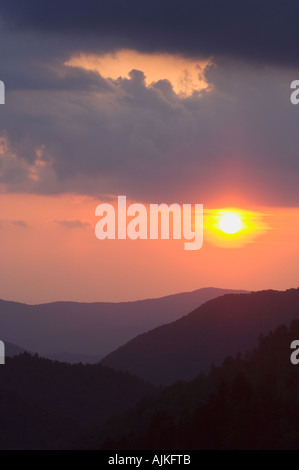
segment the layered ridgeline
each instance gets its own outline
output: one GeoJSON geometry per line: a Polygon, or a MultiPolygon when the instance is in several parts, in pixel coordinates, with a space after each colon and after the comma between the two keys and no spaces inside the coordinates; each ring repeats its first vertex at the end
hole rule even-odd
{"type": "Polygon", "coordinates": [[[106,357],[101,363],[119,370],[125,370],[156,383],[169,384],[182,379],[188,380],[194,378],[200,371],[207,371],[212,363],[219,364],[226,356],[235,354],[239,351],[245,351],[255,346],[257,337],[261,333],[266,333],[280,324],[287,323],[291,320],[299,317],[299,289],[292,289],[284,292],[272,291],[263,291],[255,293],[226,295],[207,302],[186,316],[170,324],[162,326],[139,336],[106,357]]]}
{"type": "Polygon", "coordinates": [[[70,362],[97,362],[107,354],[139,334],[161,325],[171,322],[181,317],[208,300],[229,292],[236,291],[212,288],[204,288],[191,292],[168,296],[163,298],[121,303],[85,303],[61,302],[39,305],[27,305],[14,302],[0,301],[0,340],[16,344],[27,350],[55,359],[70,362]]]}
{"type": "MultiPolygon", "coordinates": [[[[13,358],[7,358],[5,366],[0,367],[0,417],[3,431],[0,435],[0,449],[28,449],[85,448],[134,449],[143,448],[166,449],[213,448],[299,448],[299,402],[298,397],[299,367],[291,364],[291,342],[299,339],[299,289],[283,292],[268,291],[244,295],[229,295],[209,302],[180,320],[187,321],[188,327],[182,327],[178,336],[169,335],[166,351],[159,342],[154,345],[160,354],[155,362],[156,371],[162,375],[170,366],[173,377],[175,368],[180,376],[204,369],[199,363],[204,351],[206,363],[212,362],[213,344],[219,345],[219,364],[225,359],[228,350],[234,350],[230,356],[245,348],[245,342],[256,345],[259,337],[259,347],[244,356],[227,357],[222,366],[209,369],[207,375],[195,373],[191,383],[181,382],[162,390],[131,374],[114,370],[101,365],[64,364],[24,353],[13,358]],[[287,324],[294,318],[290,327],[282,326],[265,338],[260,332],[267,333],[282,323],[287,324]],[[201,331],[202,320],[197,319],[206,317],[205,329],[201,331]]],[[[135,357],[145,361],[141,346],[139,351],[135,349],[135,357]]]]}
{"type": "Polygon", "coordinates": [[[143,397],[155,393],[155,387],[127,373],[118,372],[100,365],[73,365],[56,362],[24,353],[13,358],[6,358],[6,365],[0,367],[0,414],[1,418],[0,449],[4,450],[15,449],[57,449],[88,430],[103,423],[107,418],[117,413],[123,412],[143,397]]]}
{"type": "Polygon", "coordinates": [[[291,351],[290,346],[294,339],[299,339],[299,319],[292,321],[289,327],[282,325],[267,335],[260,335],[257,347],[243,356],[227,357],[219,367],[212,367],[208,374],[202,374],[190,382],[179,382],[165,389],[157,395],[142,401],[133,408],[120,416],[111,419],[104,425],[78,440],[74,445],[76,449],[106,449],[119,451],[126,449],[145,449],[181,451],[195,449],[299,449],[299,365],[293,365],[290,360],[291,351]]]}

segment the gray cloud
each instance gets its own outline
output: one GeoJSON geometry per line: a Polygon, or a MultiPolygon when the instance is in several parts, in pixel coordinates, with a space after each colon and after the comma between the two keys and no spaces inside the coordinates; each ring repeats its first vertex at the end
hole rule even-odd
{"type": "Polygon", "coordinates": [[[4,228],[12,225],[15,226],[22,228],[27,228],[29,227],[27,223],[23,220],[0,220],[0,229],[2,229],[4,228]]]}
{"type": "Polygon", "coordinates": [[[12,220],[11,223],[12,224],[16,226],[24,228],[28,228],[28,224],[25,221],[21,220],[12,220]]]}
{"type": "Polygon", "coordinates": [[[92,226],[87,222],[83,222],[79,220],[56,220],[54,221],[57,225],[58,224],[63,227],[72,229],[77,228],[84,228],[92,226]]]}
{"type": "Polygon", "coordinates": [[[60,35],[71,38],[74,48],[81,50],[111,50],[119,48],[132,48],[148,52],[167,52],[198,56],[221,55],[273,63],[298,64],[297,46],[298,34],[297,20],[299,12],[299,6],[297,0],[253,0],[246,2],[235,0],[171,0],[144,2],[137,0],[112,0],[108,2],[82,1],[74,0],[71,5],[56,0],[43,4],[42,9],[39,0],[30,0],[26,2],[19,0],[1,0],[0,14],[7,30],[33,32],[39,35],[60,35]]]}
{"type": "MultiPolygon", "coordinates": [[[[74,22],[79,21],[78,4],[74,4],[74,15],[63,31],[58,21],[65,21],[63,6],[54,26],[45,11],[52,8],[50,4],[43,9],[34,9],[29,1],[28,12],[20,3],[20,9],[11,10],[10,4],[4,2],[0,9],[5,8],[6,27],[0,31],[0,78],[6,83],[6,104],[0,108],[1,117],[0,136],[0,182],[9,192],[27,192],[49,194],[76,192],[101,197],[106,194],[123,194],[144,201],[198,201],[206,203],[224,195],[242,194],[250,200],[270,204],[299,205],[299,196],[297,186],[299,165],[297,150],[299,146],[298,121],[298,107],[290,105],[290,82],[299,76],[299,68],[263,65],[236,58],[238,54],[216,55],[212,66],[205,73],[212,90],[184,98],[175,94],[170,83],[163,79],[147,88],[142,71],[132,71],[129,78],[106,80],[97,73],[62,65],[74,52],[111,49],[115,36],[111,36],[109,22],[105,33],[108,39],[101,41],[102,49],[98,48],[91,19],[90,35],[85,34],[83,26],[90,16],[89,10],[84,10],[77,33],[74,22]],[[43,21],[49,21],[43,29],[43,21]]],[[[186,22],[191,21],[190,12],[186,6],[186,22]]],[[[169,50],[161,41],[160,51],[169,50]]],[[[207,10],[213,2],[202,2],[207,10]]],[[[175,11],[179,3],[172,2],[175,11]]],[[[201,46],[205,41],[193,41],[201,46]]],[[[170,38],[174,28],[169,26],[170,38]]],[[[158,38],[160,24],[157,18],[158,38]]],[[[140,27],[140,34],[147,30],[140,27]]]]}
{"type": "MultiPolygon", "coordinates": [[[[297,150],[299,145],[298,124],[298,110],[289,100],[289,84],[299,70],[295,69],[286,70],[273,67],[252,66],[242,61],[218,59],[218,63],[207,70],[206,76],[213,90],[183,98],[175,94],[169,82],[162,80],[146,88],[142,71],[132,71],[129,78],[108,81],[109,92],[98,92],[92,89],[60,90],[56,87],[51,91],[10,90],[7,95],[7,104],[1,110],[3,139],[5,143],[0,154],[0,182],[6,185],[8,191],[24,191],[48,194],[73,191],[100,196],[104,194],[124,194],[142,200],[195,200],[206,202],[225,194],[241,194],[250,199],[273,204],[299,204],[297,184],[299,165],[297,150]]],[[[81,70],[82,81],[89,73],[81,70]]],[[[65,67],[61,65],[61,74],[65,73],[65,67]]]]}

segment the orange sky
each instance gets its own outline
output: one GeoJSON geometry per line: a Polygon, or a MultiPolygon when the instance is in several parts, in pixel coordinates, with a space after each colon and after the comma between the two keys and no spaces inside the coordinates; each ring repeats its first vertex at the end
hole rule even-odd
{"type": "Polygon", "coordinates": [[[149,85],[153,82],[163,79],[169,80],[172,84],[173,88],[175,92],[183,95],[191,95],[193,91],[200,91],[209,87],[205,80],[203,74],[204,69],[210,62],[210,60],[186,58],[182,56],[170,54],[149,54],[143,53],[133,50],[122,49],[112,53],[108,53],[103,55],[87,54],[81,54],[73,57],[64,64],[73,67],[79,67],[88,70],[94,70],[99,72],[103,77],[115,79],[119,77],[128,77],[129,72],[133,69],[142,70],[146,77],[146,84],[149,85]]]}
{"type": "MultiPolygon", "coordinates": [[[[299,236],[299,208],[256,208],[245,206],[239,209],[258,211],[267,225],[267,229],[239,247],[217,246],[205,231],[203,248],[198,251],[184,251],[183,240],[137,240],[111,240],[101,241],[96,238],[94,231],[97,220],[94,214],[96,206],[102,201],[78,195],[44,196],[17,194],[1,194],[0,248],[2,275],[0,290],[0,298],[35,303],[59,300],[92,301],[122,301],[161,296],[182,291],[188,291],[207,286],[256,290],[266,288],[283,289],[298,286],[299,236]]],[[[205,208],[206,219],[210,208],[205,208]]]]}

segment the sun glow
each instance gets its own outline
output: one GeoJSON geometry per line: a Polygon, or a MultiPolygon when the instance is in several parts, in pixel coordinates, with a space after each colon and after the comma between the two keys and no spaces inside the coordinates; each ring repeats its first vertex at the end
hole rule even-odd
{"type": "Polygon", "coordinates": [[[204,236],[207,241],[214,245],[229,248],[237,248],[253,242],[256,238],[264,233],[269,228],[265,221],[266,215],[255,211],[248,211],[235,208],[225,208],[223,209],[205,210],[204,236]]]}

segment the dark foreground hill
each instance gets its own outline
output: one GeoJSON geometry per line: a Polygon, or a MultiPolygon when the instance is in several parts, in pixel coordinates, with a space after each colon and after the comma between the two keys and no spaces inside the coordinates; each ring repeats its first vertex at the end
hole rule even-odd
{"type": "Polygon", "coordinates": [[[1,340],[21,345],[26,349],[51,358],[73,362],[94,362],[99,360],[107,354],[136,336],[155,327],[171,322],[181,317],[208,300],[232,291],[223,289],[205,288],[193,292],[185,293],[154,299],[133,302],[115,303],[92,303],[58,302],[40,305],[28,305],[0,300],[0,320],[1,340]]]}
{"type": "Polygon", "coordinates": [[[207,371],[212,363],[220,364],[224,357],[235,354],[239,351],[246,351],[254,346],[259,333],[266,333],[280,324],[284,323],[288,324],[290,320],[299,317],[299,289],[291,289],[284,292],[272,291],[264,291],[247,294],[232,294],[219,297],[206,303],[184,317],[170,324],[162,326],[139,336],[106,357],[101,363],[119,370],[125,370],[156,383],[169,384],[181,379],[188,380],[193,379],[200,371],[207,371]]]}
{"type": "Polygon", "coordinates": [[[299,340],[299,320],[294,320],[289,327],[281,326],[266,336],[260,335],[258,348],[243,356],[227,357],[220,367],[212,367],[208,375],[202,374],[192,382],[180,382],[163,390],[159,395],[142,401],[131,410],[107,422],[102,426],[76,442],[75,449],[106,449],[118,451],[131,449],[135,450],[144,449],[181,451],[195,449],[235,449],[299,449],[299,365],[293,365],[290,360],[291,352],[290,345],[295,340],[299,340]]]}
{"type": "Polygon", "coordinates": [[[0,367],[0,419],[1,423],[0,442],[0,449],[55,449],[84,431],[97,425],[112,415],[123,411],[134,404],[144,396],[155,392],[154,387],[127,373],[120,373],[100,365],[72,365],[55,362],[25,353],[13,358],[6,358],[6,364],[0,367]]]}
{"type": "Polygon", "coordinates": [[[5,356],[8,357],[13,357],[17,355],[21,354],[26,351],[21,347],[17,346],[17,345],[5,342],[5,356]]]}

